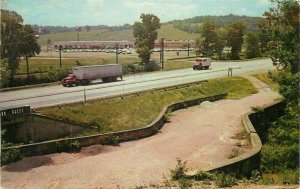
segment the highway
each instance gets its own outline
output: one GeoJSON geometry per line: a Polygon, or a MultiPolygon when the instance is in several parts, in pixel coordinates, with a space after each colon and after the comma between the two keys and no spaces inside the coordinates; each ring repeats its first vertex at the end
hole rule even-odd
{"type": "Polygon", "coordinates": [[[158,87],[163,87],[197,81],[201,81],[216,78],[227,77],[227,71],[229,67],[233,68],[233,76],[244,75],[259,72],[264,72],[275,69],[270,59],[262,59],[257,60],[238,62],[212,62],[212,65],[209,70],[200,70],[195,71],[191,68],[141,74],[136,74],[123,77],[123,81],[108,83],[102,83],[101,80],[95,81],[90,85],[86,86],[64,87],[61,85],[54,85],[45,87],[24,89],[20,90],[8,91],[0,93],[0,107],[3,108],[27,105],[29,105],[34,108],[73,102],[84,101],[84,91],[85,89],[86,98],[91,99],[110,96],[113,95],[131,92],[136,92],[141,90],[150,89],[158,87]]]}

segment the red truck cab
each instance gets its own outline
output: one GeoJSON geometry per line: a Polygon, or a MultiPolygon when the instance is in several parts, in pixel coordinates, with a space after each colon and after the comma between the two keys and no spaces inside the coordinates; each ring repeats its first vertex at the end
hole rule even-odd
{"type": "Polygon", "coordinates": [[[77,85],[79,84],[77,79],[75,75],[73,74],[69,74],[68,77],[63,78],[61,82],[63,86],[73,86],[74,84],[77,85]]]}

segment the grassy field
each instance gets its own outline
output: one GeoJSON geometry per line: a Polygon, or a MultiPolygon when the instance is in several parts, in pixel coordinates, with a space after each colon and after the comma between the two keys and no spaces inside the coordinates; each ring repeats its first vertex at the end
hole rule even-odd
{"type": "Polygon", "coordinates": [[[192,40],[196,37],[192,34],[175,28],[170,24],[166,24],[168,25],[162,25],[160,30],[158,32],[158,39],[163,38],[169,39],[172,40],[192,40]]]}
{"type": "MultiPolygon", "coordinates": [[[[77,60],[82,65],[90,65],[116,63],[116,55],[113,53],[93,52],[95,53],[62,53],[62,67],[69,69],[76,65],[77,60]]],[[[29,59],[29,72],[34,73],[45,72],[51,70],[55,70],[59,69],[59,60],[57,52],[53,52],[51,55],[47,56],[46,52],[40,56],[29,59]]],[[[192,67],[193,63],[189,62],[194,59],[187,60],[189,59],[179,60],[172,60],[168,61],[167,59],[174,58],[187,57],[187,52],[181,52],[178,57],[175,52],[165,53],[165,70],[175,69],[179,68],[192,67]]],[[[131,54],[122,54],[118,55],[118,59],[119,63],[123,65],[131,63],[140,63],[140,59],[136,53],[131,54]]],[[[26,64],[25,60],[21,60],[17,74],[23,74],[27,73],[26,70],[26,64]]],[[[151,59],[152,59],[159,63],[159,53],[156,52],[152,54],[151,59]]],[[[194,56],[194,54],[190,53],[190,56],[194,56]]]]}
{"type": "Polygon", "coordinates": [[[51,107],[37,110],[43,114],[66,120],[71,120],[78,123],[99,126],[101,129],[100,133],[130,129],[140,128],[145,126],[152,122],[159,114],[164,106],[176,102],[208,96],[228,92],[228,99],[237,99],[257,92],[253,85],[246,79],[239,77],[234,77],[230,78],[212,79],[207,83],[197,86],[172,90],[164,92],[148,93],[135,97],[129,97],[125,99],[110,100],[105,102],[101,101],[96,101],[90,102],[84,105],[82,104],[77,104],[65,105],[61,107],[51,107]]]}
{"type": "MultiPolygon", "coordinates": [[[[89,32],[85,31],[80,32],[79,35],[79,39],[82,41],[102,40],[106,41],[115,40],[124,40],[133,41],[134,39],[133,34],[133,30],[109,31],[111,30],[105,29],[101,29],[99,30],[90,30],[89,32]]],[[[166,24],[168,25],[162,25],[160,30],[158,32],[158,39],[162,38],[162,37],[167,39],[188,40],[194,39],[194,36],[191,34],[175,28],[170,24],[166,24]]],[[[51,33],[52,34],[41,35],[38,40],[38,43],[44,48],[46,47],[46,43],[49,38],[52,42],[57,41],[76,41],[77,39],[77,32],[75,31],[73,32],[51,33]]]]}

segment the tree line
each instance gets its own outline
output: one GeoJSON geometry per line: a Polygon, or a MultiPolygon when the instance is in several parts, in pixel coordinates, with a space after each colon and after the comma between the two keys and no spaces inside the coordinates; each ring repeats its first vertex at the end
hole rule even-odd
{"type": "Polygon", "coordinates": [[[85,31],[89,32],[91,30],[95,30],[106,29],[112,31],[118,31],[132,29],[132,25],[128,24],[126,24],[118,26],[111,26],[103,25],[91,26],[89,25],[72,27],[64,26],[42,26],[34,24],[32,27],[34,30],[35,34],[40,35],[42,35],[52,33],[56,33],[69,32],[78,31],[78,28],[80,28],[80,31],[85,31]]]}
{"type": "Polygon", "coordinates": [[[176,20],[168,22],[169,24],[173,24],[173,27],[191,33],[198,33],[200,32],[199,27],[205,20],[210,19],[215,21],[216,25],[220,27],[224,27],[229,24],[237,20],[243,21],[246,24],[247,32],[255,32],[259,30],[258,24],[257,23],[258,21],[264,19],[261,17],[257,17],[241,16],[230,14],[229,15],[221,16],[197,16],[195,17],[182,20],[176,20]]]}

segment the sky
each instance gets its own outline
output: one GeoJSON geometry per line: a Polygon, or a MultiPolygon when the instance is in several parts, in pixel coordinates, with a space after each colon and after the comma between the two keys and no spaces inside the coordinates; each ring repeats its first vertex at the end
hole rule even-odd
{"type": "Polygon", "coordinates": [[[31,24],[59,26],[73,26],[96,25],[101,25],[116,26],[126,24],[132,24],[136,21],[139,21],[140,13],[150,13],[159,17],[162,23],[178,19],[190,18],[195,16],[212,15],[226,15],[231,14],[251,16],[261,16],[264,12],[268,10],[271,4],[268,0],[1,0],[2,4],[1,3],[2,8],[15,11],[22,16],[25,24],[31,24]]]}

